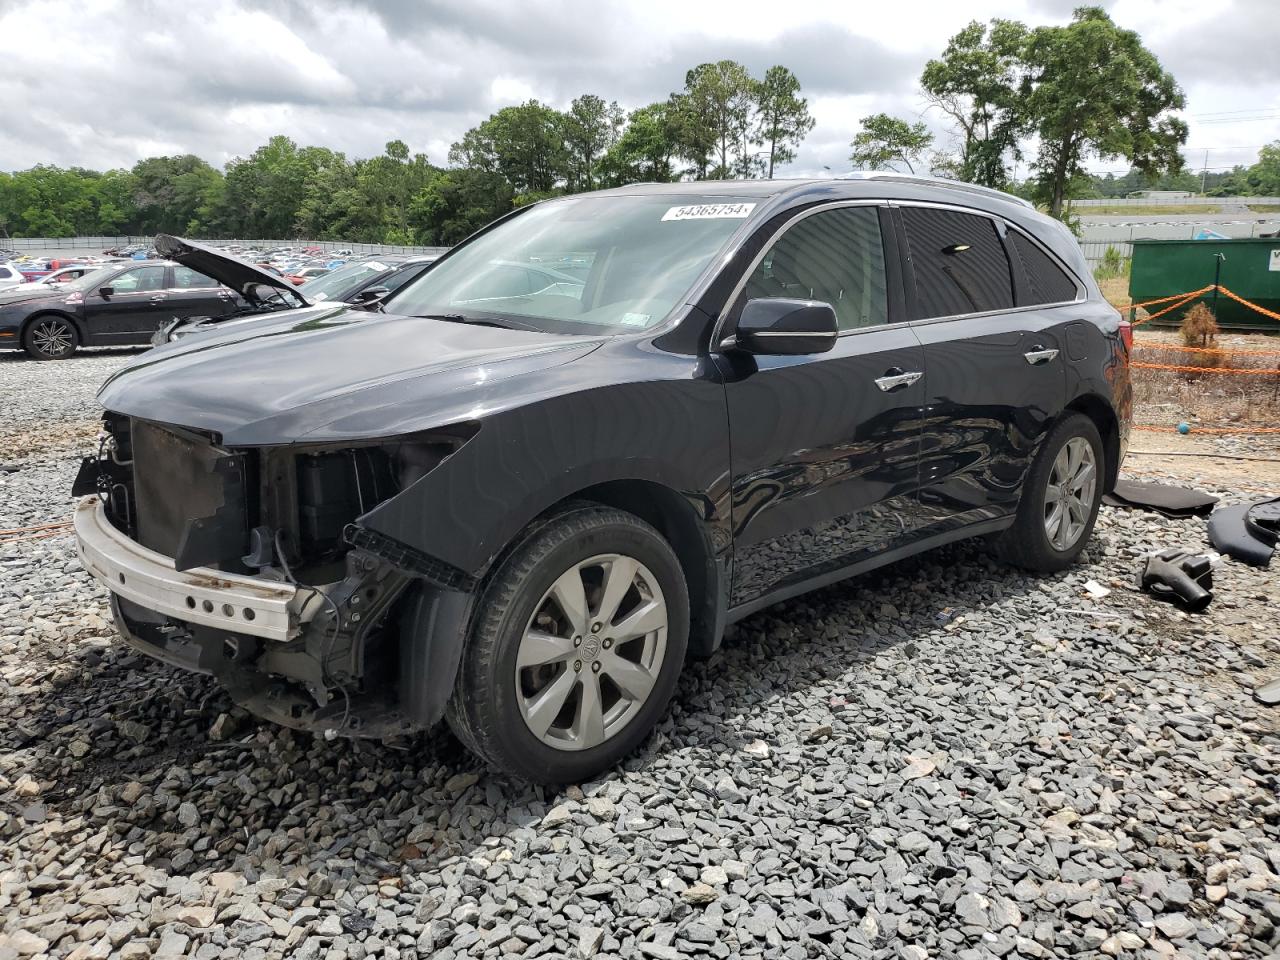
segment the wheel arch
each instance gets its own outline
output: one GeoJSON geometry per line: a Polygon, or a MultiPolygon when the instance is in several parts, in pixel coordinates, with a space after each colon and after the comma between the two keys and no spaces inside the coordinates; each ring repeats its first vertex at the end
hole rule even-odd
{"type": "Polygon", "coordinates": [[[22,325],[20,335],[20,342],[25,341],[26,333],[32,324],[44,317],[55,316],[70,323],[77,335],[78,345],[85,346],[85,332],[79,319],[73,315],[61,310],[50,308],[43,308],[25,318],[22,325]]]}
{"type": "Polygon", "coordinates": [[[563,501],[587,501],[613,507],[635,515],[656,529],[672,547],[684,573],[690,599],[690,627],[689,652],[699,656],[708,656],[718,647],[723,629],[723,612],[722,593],[728,587],[705,529],[689,499],[671,488],[651,480],[623,479],[600,483],[582,490],[563,501]]]}
{"type": "Polygon", "coordinates": [[[1106,460],[1105,465],[1103,493],[1110,492],[1114,487],[1117,479],[1120,462],[1120,436],[1119,421],[1111,405],[1101,397],[1092,393],[1079,396],[1070,402],[1064,410],[1064,416],[1071,413],[1079,413],[1089,418],[1097,428],[1102,441],[1106,460]]]}
{"type": "Polygon", "coordinates": [[[709,524],[700,518],[690,498],[657,481],[629,478],[598,482],[561,497],[534,516],[503,546],[477,578],[477,587],[469,594],[422,585],[402,613],[400,650],[401,706],[418,727],[438,722],[452,691],[478,598],[503,561],[540,527],[573,509],[600,505],[630,512],[656,529],[672,547],[685,575],[690,605],[689,655],[708,657],[719,647],[726,623],[728,572],[717,557],[708,533],[709,524]]]}

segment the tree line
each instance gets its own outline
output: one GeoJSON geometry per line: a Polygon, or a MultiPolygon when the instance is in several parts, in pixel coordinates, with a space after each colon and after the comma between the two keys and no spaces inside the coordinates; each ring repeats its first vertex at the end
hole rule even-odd
{"type": "Polygon", "coordinates": [[[194,155],[146,158],[129,170],[96,171],[43,165],[0,176],[0,227],[13,236],[62,236],[167,232],[213,237],[294,237],[408,244],[452,244],[514,207],[551,196],[644,181],[772,177],[779,166],[790,162],[814,122],[796,76],[785,66],[772,66],[758,79],[736,61],[703,63],[687,72],[683,89],[662,100],[627,112],[615,102],[584,93],[563,112],[535,100],[502,108],[466,133],[449,151],[447,168],[433,163],[398,139],[387,143],[382,156],[352,159],[322,146],[300,146],[287,136],[275,136],[248,156],[235,158],[221,171],[194,155]]]}

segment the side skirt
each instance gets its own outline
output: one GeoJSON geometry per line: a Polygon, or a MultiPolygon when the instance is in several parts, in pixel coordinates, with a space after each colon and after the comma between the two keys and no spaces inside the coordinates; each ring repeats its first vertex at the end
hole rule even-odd
{"type": "Polygon", "coordinates": [[[1012,526],[1016,516],[1012,515],[984,521],[938,534],[891,549],[846,566],[785,587],[730,609],[725,618],[726,624],[735,622],[763,609],[791,598],[950,543],[998,532],[1012,526]]]}

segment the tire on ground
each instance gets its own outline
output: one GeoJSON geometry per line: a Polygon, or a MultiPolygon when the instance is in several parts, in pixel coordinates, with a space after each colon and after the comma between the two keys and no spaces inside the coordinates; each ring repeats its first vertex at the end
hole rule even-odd
{"type": "MultiPolygon", "coordinates": [[[[578,503],[534,529],[501,563],[477,599],[446,718],[453,731],[468,748],[495,767],[533,782],[548,784],[577,783],[595,776],[635,749],[666,711],[684,662],[689,630],[689,598],[681,566],[671,547],[657,531],[630,513],[588,503],[578,503]],[[545,610],[545,596],[559,578],[582,562],[609,553],[637,559],[656,580],[666,606],[665,651],[650,690],[628,721],[597,746],[571,750],[549,745],[532,732],[521,710],[522,674],[516,668],[517,651],[534,616],[545,610]]],[[[572,678],[561,677],[571,688],[569,707],[586,691],[579,673],[572,678]]],[[[585,596],[593,620],[602,596],[585,596]]],[[[566,672],[575,668],[573,659],[551,669],[566,672]]],[[[585,653],[579,666],[591,676],[585,653]]],[[[620,641],[615,657],[625,645],[620,641]]]]}
{"type": "Polygon", "coordinates": [[[22,345],[26,353],[35,360],[56,360],[65,359],[74,354],[79,343],[79,337],[74,325],[66,318],[55,315],[45,315],[36,317],[29,322],[23,332],[22,345]]]}
{"type": "Polygon", "coordinates": [[[1014,524],[999,536],[996,547],[1003,558],[1019,567],[1038,572],[1057,572],[1073,564],[1087,544],[1093,529],[1102,497],[1106,462],[1102,442],[1096,426],[1090,418],[1080,413],[1069,413],[1053,427],[1043,441],[1024,482],[1014,524]],[[1051,542],[1046,525],[1046,495],[1056,460],[1070,441],[1079,438],[1087,442],[1093,453],[1094,472],[1093,493],[1084,529],[1064,550],[1051,542]]]}

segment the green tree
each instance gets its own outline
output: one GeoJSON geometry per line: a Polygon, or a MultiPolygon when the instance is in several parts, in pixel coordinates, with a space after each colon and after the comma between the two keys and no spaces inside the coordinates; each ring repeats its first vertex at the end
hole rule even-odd
{"type": "Polygon", "coordinates": [[[594,189],[598,179],[598,167],[602,158],[621,136],[626,121],[623,112],[616,102],[607,103],[600,97],[593,94],[586,94],[575,99],[564,118],[564,140],[569,153],[569,169],[568,186],[571,191],[594,189]]]}
{"type": "Polygon", "coordinates": [[[569,152],[565,144],[563,114],[532,99],[522,105],[503,108],[469,131],[450,150],[449,161],[452,165],[472,168],[503,175],[517,192],[548,194],[569,177],[569,152]]]}
{"type": "Polygon", "coordinates": [[[421,242],[431,245],[455,245],[488,223],[512,209],[513,195],[511,184],[500,174],[471,168],[435,170],[410,204],[410,215],[416,236],[421,242]]]}
{"type": "Polygon", "coordinates": [[[615,186],[636,182],[669,182],[676,178],[673,162],[677,152],[674,112],[670,102],[658,102],[632,111],[622,134],[601,160],[600,167],[605,183],[615,186]]]}
{"type": "Polygon", "coordinates": [[[788,163],[795,158],[798,146],[816,124],[809,112],[807,100],[800,96],[800,83],[794,74],[784,66],[776,65],[767,69],[763,79],[755,86],[756,134],[758,142],[767,147],[766,177],[773,179],[775,166],[788,163]]]}
{"type": "Polygon", "coordinates": [[[749,174],[752,166],[750,146],[756,142],[752,129],[752,115],[755,86],[746,69],[735,61],[723,60],[699,65],[686,74],[685,90],[674,97],[678,118],[676,130],[681,155],[692,163],[699,179],[723,179],[736,172],[740,175],[749,174]],[[719,158],[715,167],[710,166],[712,160],[719,158]]]}
{"type": "Polygon", "coordinates": [[[1107,159],[1123,158],[1148,177],[1182,169],[1180,149],[1188,137],[1186,124],[1170,112],[1185,107],[1185,98],[1173,77],[1165,70],[1134,31],[1119,28],[1100,7],[1080,7],[1067,26],[1040,27],[1031,32],[1026,47],[1027,74],[1022,83],[1022,108],[1041,144],[1035,166],[1038,195],[1054,217],[1061,217],[1070,184],[1084,175],[1084,162],[1091,157],[1107,159]]]}
{"type": "Polygon", "coordinates": [[[988,27],[974,21],[952,37],[940,58],[928,61],[920,82],[930,102],[957,124],[961,152],[952,172],[960,179],[996,188],[1007,185],[1006,156],[1019,157],[1018,143],[1026,120],[1020,108],[1019,89],[1024,67],[1023,58],[1028,35],[1026,26],[1016,21],[994,19],[988,27]]]}
{"type": "Polygon", "coordinates": [[[1257,196],[1280,196],[1280,139],[1261,148],[1258,161],[1249,167],[1243,178],[1249,194],[1257,196]]]}
{"type": "Polygon", "coordinates": [[[135,228],[142,233],[185,233],[202,231],[200,212],[212,192],[220,190],[222,174],[200,158],[188,154],[179,156],[164,156],[147,158],[136,163],[131,171],[133,183],[133,206],[136,211],[135,228]]]}
{"type": "Polygon", "coordinates": [[[850,159],[855,168],[878,170],[890,168],[893,163],[902,163],[914,174],[914,165],[932,144],[933,138],[922,121],[912,124],[884,113],[863,117],[860,122],[862,129],[851,141],[852,152],[850,159]]]}

